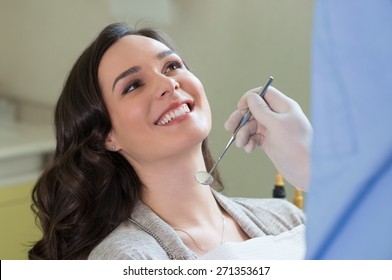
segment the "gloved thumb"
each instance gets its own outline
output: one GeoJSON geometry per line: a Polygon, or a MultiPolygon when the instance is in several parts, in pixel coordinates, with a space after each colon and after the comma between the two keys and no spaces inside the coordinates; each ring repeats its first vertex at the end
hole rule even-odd
{"type": "Polygon", "coordinates": [[[267,125],[266,125],[273,116],[275,114],[271,109],[265,100],[257,94],[253,93],[248,96],[248,97],[247,101],[249,109],[256,121],[264,125],[265,126],[269,126],[267,125]]]}

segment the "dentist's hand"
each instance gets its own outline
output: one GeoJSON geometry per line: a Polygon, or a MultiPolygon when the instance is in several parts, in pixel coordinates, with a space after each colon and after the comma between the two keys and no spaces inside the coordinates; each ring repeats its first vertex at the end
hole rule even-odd
{"type": "Polygon", "coordinates": [[[308,120],[298,104],[294,101],[276,89],[270,86],[264,96],[264,99],[258,96],[260,87],[249,91],[242,97],[238,103],[238,109],[229,118],[225,124],[225,128],[233,133],[249,107],[252,116],[245,126],[238,131],[236,138],[236,145],[249,153],[253,151],[256,147],[261,147],[265,152],[278,170],[288,182],[295,186],[304,190],[308,188],[310,173],[310,149],[312,134],[312,128],[308,120]]]}

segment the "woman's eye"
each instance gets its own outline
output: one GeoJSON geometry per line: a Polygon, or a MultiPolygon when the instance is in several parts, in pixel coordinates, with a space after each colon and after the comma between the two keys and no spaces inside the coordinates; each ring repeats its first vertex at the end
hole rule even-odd
{"type": "Polygon", "coordinates": [[[167,66],[165,70],[165,73],[167,73],[167,72],[175,70],[180,69],[184,66],[183,65],[181,62],[177,61],[173,61],[171,62],[167,65],[167,66]]]}
{"type": "Polygon", "coordinates": [[[134,80],[136,81],[132,81],[127,87],[126,86],[122,94],[123,95],[127,93],[131,92],[144,85],[142,81],[140,80],[134,80]]]}

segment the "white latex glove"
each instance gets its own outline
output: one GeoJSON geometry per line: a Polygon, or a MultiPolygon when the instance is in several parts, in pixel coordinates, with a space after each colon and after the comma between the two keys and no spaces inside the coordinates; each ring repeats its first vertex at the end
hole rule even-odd
{"type": "Polygon", "coordinates": [[[263,98],[259,97],[260,88],[253,89],[249,91],[242,97],[238,103],[238,109],[229,118],[225,124],[225,129],[233,132],[248,109],[252,112],[252,116],[245,126],[238,131],[236,138],[236,145],[249,153],[253,151],[256,147],[261,147],[274,164],[277,169],[289,183],[303,190],[307,190],[309,182],[310,172],[310,149],[312,134],[312,127],[297,102],[286,96],[276,89],[270,86],[263,98]]]}

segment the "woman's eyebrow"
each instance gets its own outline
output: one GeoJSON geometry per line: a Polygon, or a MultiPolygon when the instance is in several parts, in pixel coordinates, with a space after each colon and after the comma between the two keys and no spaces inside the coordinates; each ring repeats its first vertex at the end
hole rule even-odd
{"type": "Polygon", "coordinates": [[[176,52],[173,50],[169,50],[171,49],[163,51],[159,53],[158,53],[157,57],[158,59],[162,59],[166,57],[167,56],[171,55],[172,54],[176,52]]]}
{"type": "Polygon", "coordinates": [[[134,66],[126,70],[117,76],[114,82],[112,87],[112,91],[113,91],[115,86],[118,81],[132,74],[139,72],[141,69],[141,67],[139,66],[134,66]]]}
{"type": "MultiPolygon", "coordinates": [[[[114,91],[115,86],[119,80],[120,80],[128,76],[138,72],[142,69],[141,68],[140,66],[134,66],[126,70],[117,76],[114,82],[112,87],[112,91],[114,91]]],[[[172,50],[166,50],[159,53],[158,53],[156,57],[159,59],[162,59],[176,52],[172,50]]]]}

